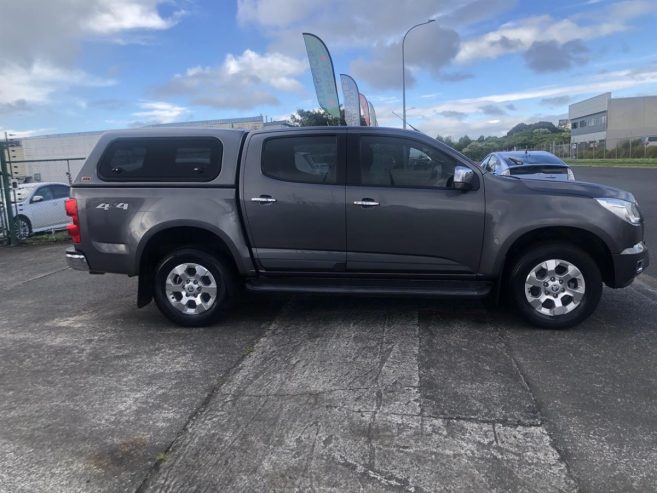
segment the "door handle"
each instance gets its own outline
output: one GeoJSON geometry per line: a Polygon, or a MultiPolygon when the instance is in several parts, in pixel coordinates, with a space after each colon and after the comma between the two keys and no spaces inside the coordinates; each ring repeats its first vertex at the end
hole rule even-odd
{"type": "Polygon", "coordinates": [[[268,195],[262,195],[258,197],[252,197],[251,200],[252,202],[265,203],[272,203],[276,202],[276,199],[268,195]]]}
{"type": "Polygon", "coordinates": [[[379,206],[381,204],[380,203],[368,198],[363,198],[365,199],[354,201],[353,203],[358,206],[367,207],[379,206]]]}

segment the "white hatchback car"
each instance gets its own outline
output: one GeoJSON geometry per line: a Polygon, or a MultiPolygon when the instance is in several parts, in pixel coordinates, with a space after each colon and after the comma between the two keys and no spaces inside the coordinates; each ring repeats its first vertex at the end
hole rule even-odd
{"type": "Polygon", "coordinates": [[[65,211],[65,201],[70,195],[70,186],[63,183],[30,183],[20,185],[13,190],[15,197],[14,212],[15,216],[16,232],[18,239],[25,239],[33,233],[47,231],[65,229],[70,220],[65,211]]]}

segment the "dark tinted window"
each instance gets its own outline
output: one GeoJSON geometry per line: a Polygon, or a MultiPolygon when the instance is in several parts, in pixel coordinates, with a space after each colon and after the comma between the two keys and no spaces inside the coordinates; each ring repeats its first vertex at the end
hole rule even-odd
{"type": "Polygon", "coordinates": [[[313,136],[273,138],[267,140],[263,146],[261,167],[263,174],[270,177],[287,181],[306,183],[337,184],[337,136],[329,136],[317,135],[313,136]]]}
{"type": "Polygon", "coordinates": [[[530,153],[517,155],[507,156],[506,158],[509,163],[514,166],[516,165],[529,164],[555,164],[566,165],[563,161],[557,157],[551,154],[534,154],[530,153]]]}
{"type": "Polygon", "coordinates": [[[43,198],[43,202],[44,201],[55,199],[54,198],[53,192],[50,186],[42,186],[44,187],[39,187],[36,191],[33,197],[37,196],[41,196],[43,198]]]}
{"type": "Polygon", "coordinates": [[[436,148],[427,146],[415,141],[384,136],[361,136],[360,141],[360,184],[365,185],[403,187],[430,187],[443,188],[449,186],[457,163],[455,159],[436,148]]]}
{"type": "Polygon", "coordinates": [[[54,196],[55,199],[66,198],[70,197],[70,189],[68,186],[60,185],[52,185],[51,188],[53,192],[54,196]]]}
{"type": "Polygon", "coordinates": [[[111,181],[209,181],[215,178],[221,170],[222,148],[221,142],[216,138],[197,138],[174,139],[164,138],[146,138],[120,139],[110,145],[101,160],[99,168],[99,174],[103,179],[111,181]]]}

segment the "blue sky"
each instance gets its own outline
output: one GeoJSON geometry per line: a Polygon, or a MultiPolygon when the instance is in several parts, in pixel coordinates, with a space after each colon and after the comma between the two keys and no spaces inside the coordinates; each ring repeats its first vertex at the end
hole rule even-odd
{"type": "Polygon", "coordinates": [[[657,94],[657,0],[573,0],[569,1],[457,0],[325,0],[22,0],[5,3],[0,21],[0,129],[21,135],[96,130],[154,123],[263,115],[275,119],[286,118],[298,108],[311,109],[317,106],[301,33],[307,30],[322,37],[332,52],[336,73],[349,73],[374,105],[381,125],[402,126],[393,112],[401,114],[401,38],[408,27],[432,17],[437,22],[415,29],[406,40],[408,121],[431,135],[501,135],[517,123],[565,117],[568,103],[609,90],[616,96],[657,94]]]}

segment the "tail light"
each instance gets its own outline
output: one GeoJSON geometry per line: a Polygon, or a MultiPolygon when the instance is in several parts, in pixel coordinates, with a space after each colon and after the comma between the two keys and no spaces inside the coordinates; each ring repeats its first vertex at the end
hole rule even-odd
{"type": "Polygon", "coordinates": [[[72,224],[67,224],[67,230],[74,244],[78,244],[81,242],[81,238],[79,222],[79,218],[77,204],[77,200],[74,198],[70,198],[65,201],[65,206],[66,214],[72,218],[72,224]]]}

